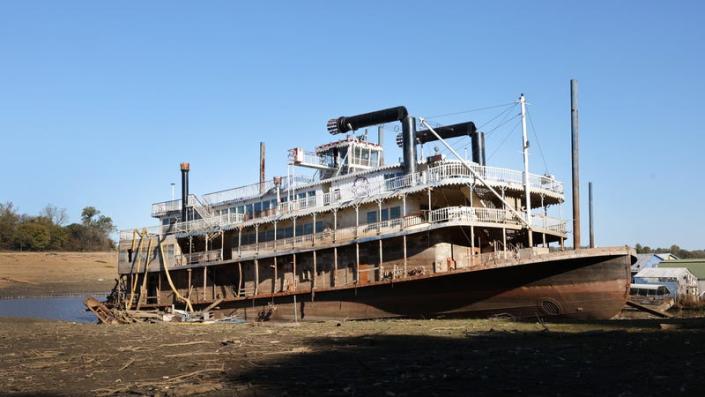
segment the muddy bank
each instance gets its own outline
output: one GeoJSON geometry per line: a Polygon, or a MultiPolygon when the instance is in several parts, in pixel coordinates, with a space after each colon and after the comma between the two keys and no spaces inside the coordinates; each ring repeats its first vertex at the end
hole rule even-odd
{"type": "Polygon", "coordinates": [[[657,320],[559,324],[516,323],[494,320],[409,320],[269,325],[225,325],[139,324],[128,326],[102,326],[30,320],[0,319],[0,389],[7,393],[52,393],[68,395],[122,394],[126,393],[180,395],[203,393],[216,395],[305,395],[489,395],[522,393],[532,395],[608,395],[641,396],[678,393],[693,395],[705,393],[705,382],[699,375],[705,360],[700,348],[705,342],[705,326],[702,320],[680,320],[666,330],[660,328],[657,320]]]}
{"type": "Polygon", "coordinates": [[[63,252],[36,253],[0,252],[0,297],[63,295],[90,292],[108,292],[113,286],[117,275],[116,252],[67,253],[63,252]]]}

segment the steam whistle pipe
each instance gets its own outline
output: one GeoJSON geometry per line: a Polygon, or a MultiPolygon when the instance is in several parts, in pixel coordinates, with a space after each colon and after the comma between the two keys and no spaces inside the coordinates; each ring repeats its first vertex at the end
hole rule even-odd
{"type": "Polygon", "coordinates": [[[577,80],[570,79],[571,105],[571,125],[572,159],[572,189],[573,211],[573,248],[576,250],[580,248],[581,240],[580,210],[579,167],[579,131],[578,108],[578,85],[577,80]]]}
{"type": "Polygon", "coordinates": [[[440,142],[460,161],[473,176],[475,178],[481,182],[484,186],[500,200],[500,202],[504,203],[513,215],[528,227],[529,227],[523,215],[519,214],[515,209],[511,207],[509,203],[491,186],[460,156],[455,149],[451,146],[428,124],[424,118],[419,118],[421,124],[425,126],[436,138],[440,142]]]}
{"type": "Polygon", "coordinates": [[[181,173],[182,197],[181,219],[182,223],[186,221],[188,203],[189,189],[189,177],[190,165],[187,161],[180,164],[181,173]]]}

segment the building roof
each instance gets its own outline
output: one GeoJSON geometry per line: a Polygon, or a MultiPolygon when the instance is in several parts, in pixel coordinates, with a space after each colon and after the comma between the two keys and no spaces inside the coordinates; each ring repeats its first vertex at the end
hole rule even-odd
{"type": "Polygon", "coordinates": [[[705,279],[705,258],[701,259],[688,259],[672,260],[664,261],[659,264],[659,268],[686,268],[699,279],[701,280],[705,279]]]}
{"type": "Polygon", "coordinates": [[[643,269],[636,274],[634,278],[655,278],[659,277],[676,278],[682,278],[695,277],[687,268],[683,267],[656,267],[654,268],[647,268],[643,269]]]}
{"type": "Polygon", "coordinates": [[[652,267],[656,265],[660,262],[673,259],[677,259],[679,258],[670,253],[645,253],[641,254],[637,254],[637,261],[631,266],[631,270],[634,274],[645,268],[652,267]]]}

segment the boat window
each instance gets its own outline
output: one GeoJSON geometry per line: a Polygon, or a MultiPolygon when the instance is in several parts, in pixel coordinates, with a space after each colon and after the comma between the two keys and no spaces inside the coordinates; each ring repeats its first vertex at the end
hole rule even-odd
{"type": "Polygon", "coordinates": [[[370,224],[377,222],[377,211],[371,211],[367,212],[367,223],[370,224]]]}
{"type": "Polygon", "coordinates": [[[385,221],[389,220],[389,209],[386,208],[381,210],[381,221],[385,221]]]}
{"type": "Polygon", "coordinates": [[[379,162],[378,164],[379,158],[379,152],[375,151],[371,152],[371,165],[374,166],[379,166],[379,162]]]}
{"type": "Polygon", "coordinates": [[[401,217],[401,208],[398,206],[390,208],[390,219],[397,219],[401,217]]]}

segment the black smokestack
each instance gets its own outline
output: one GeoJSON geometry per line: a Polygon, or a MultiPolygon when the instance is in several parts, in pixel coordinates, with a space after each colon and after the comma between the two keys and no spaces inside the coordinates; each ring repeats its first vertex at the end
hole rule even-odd
{"type": "MultiPolygon", "coordinates": [[[[472,157],[473,162],[485,166],[485,156],[484,133],[478,131],[474,123],[472,122],[466,122],[462,123],[435,128],[433,129],[441,138],[445,139],[463,136],[468,136],[471,138],[472,157]]],[[[421,130],[416,133],[416,139],[417,143],[422,144],[438,140],[429,130],[421,130]]]]}
{"type": "Polygon", "coordinates": [[[184,162],[180,164],[181,173],[182,195],[181,222],[186,221],[189,191],[189,175],[190,166],[188,162],[184,162]]]}
{"type": "Polygon", "coordinates": [[[328,120],[327,126],[328,132],[334,135],[356,130],[365,127],[397,121],[402,122],[402,143],[404,160],[404,168],[407,173],[413,173],[416,169],[416,142],[413,140],[416,133],[415,119],[409,116],[407,109],[403,106],[390,108],[376,111],[353,116],[344,116],[328,120]]]}

